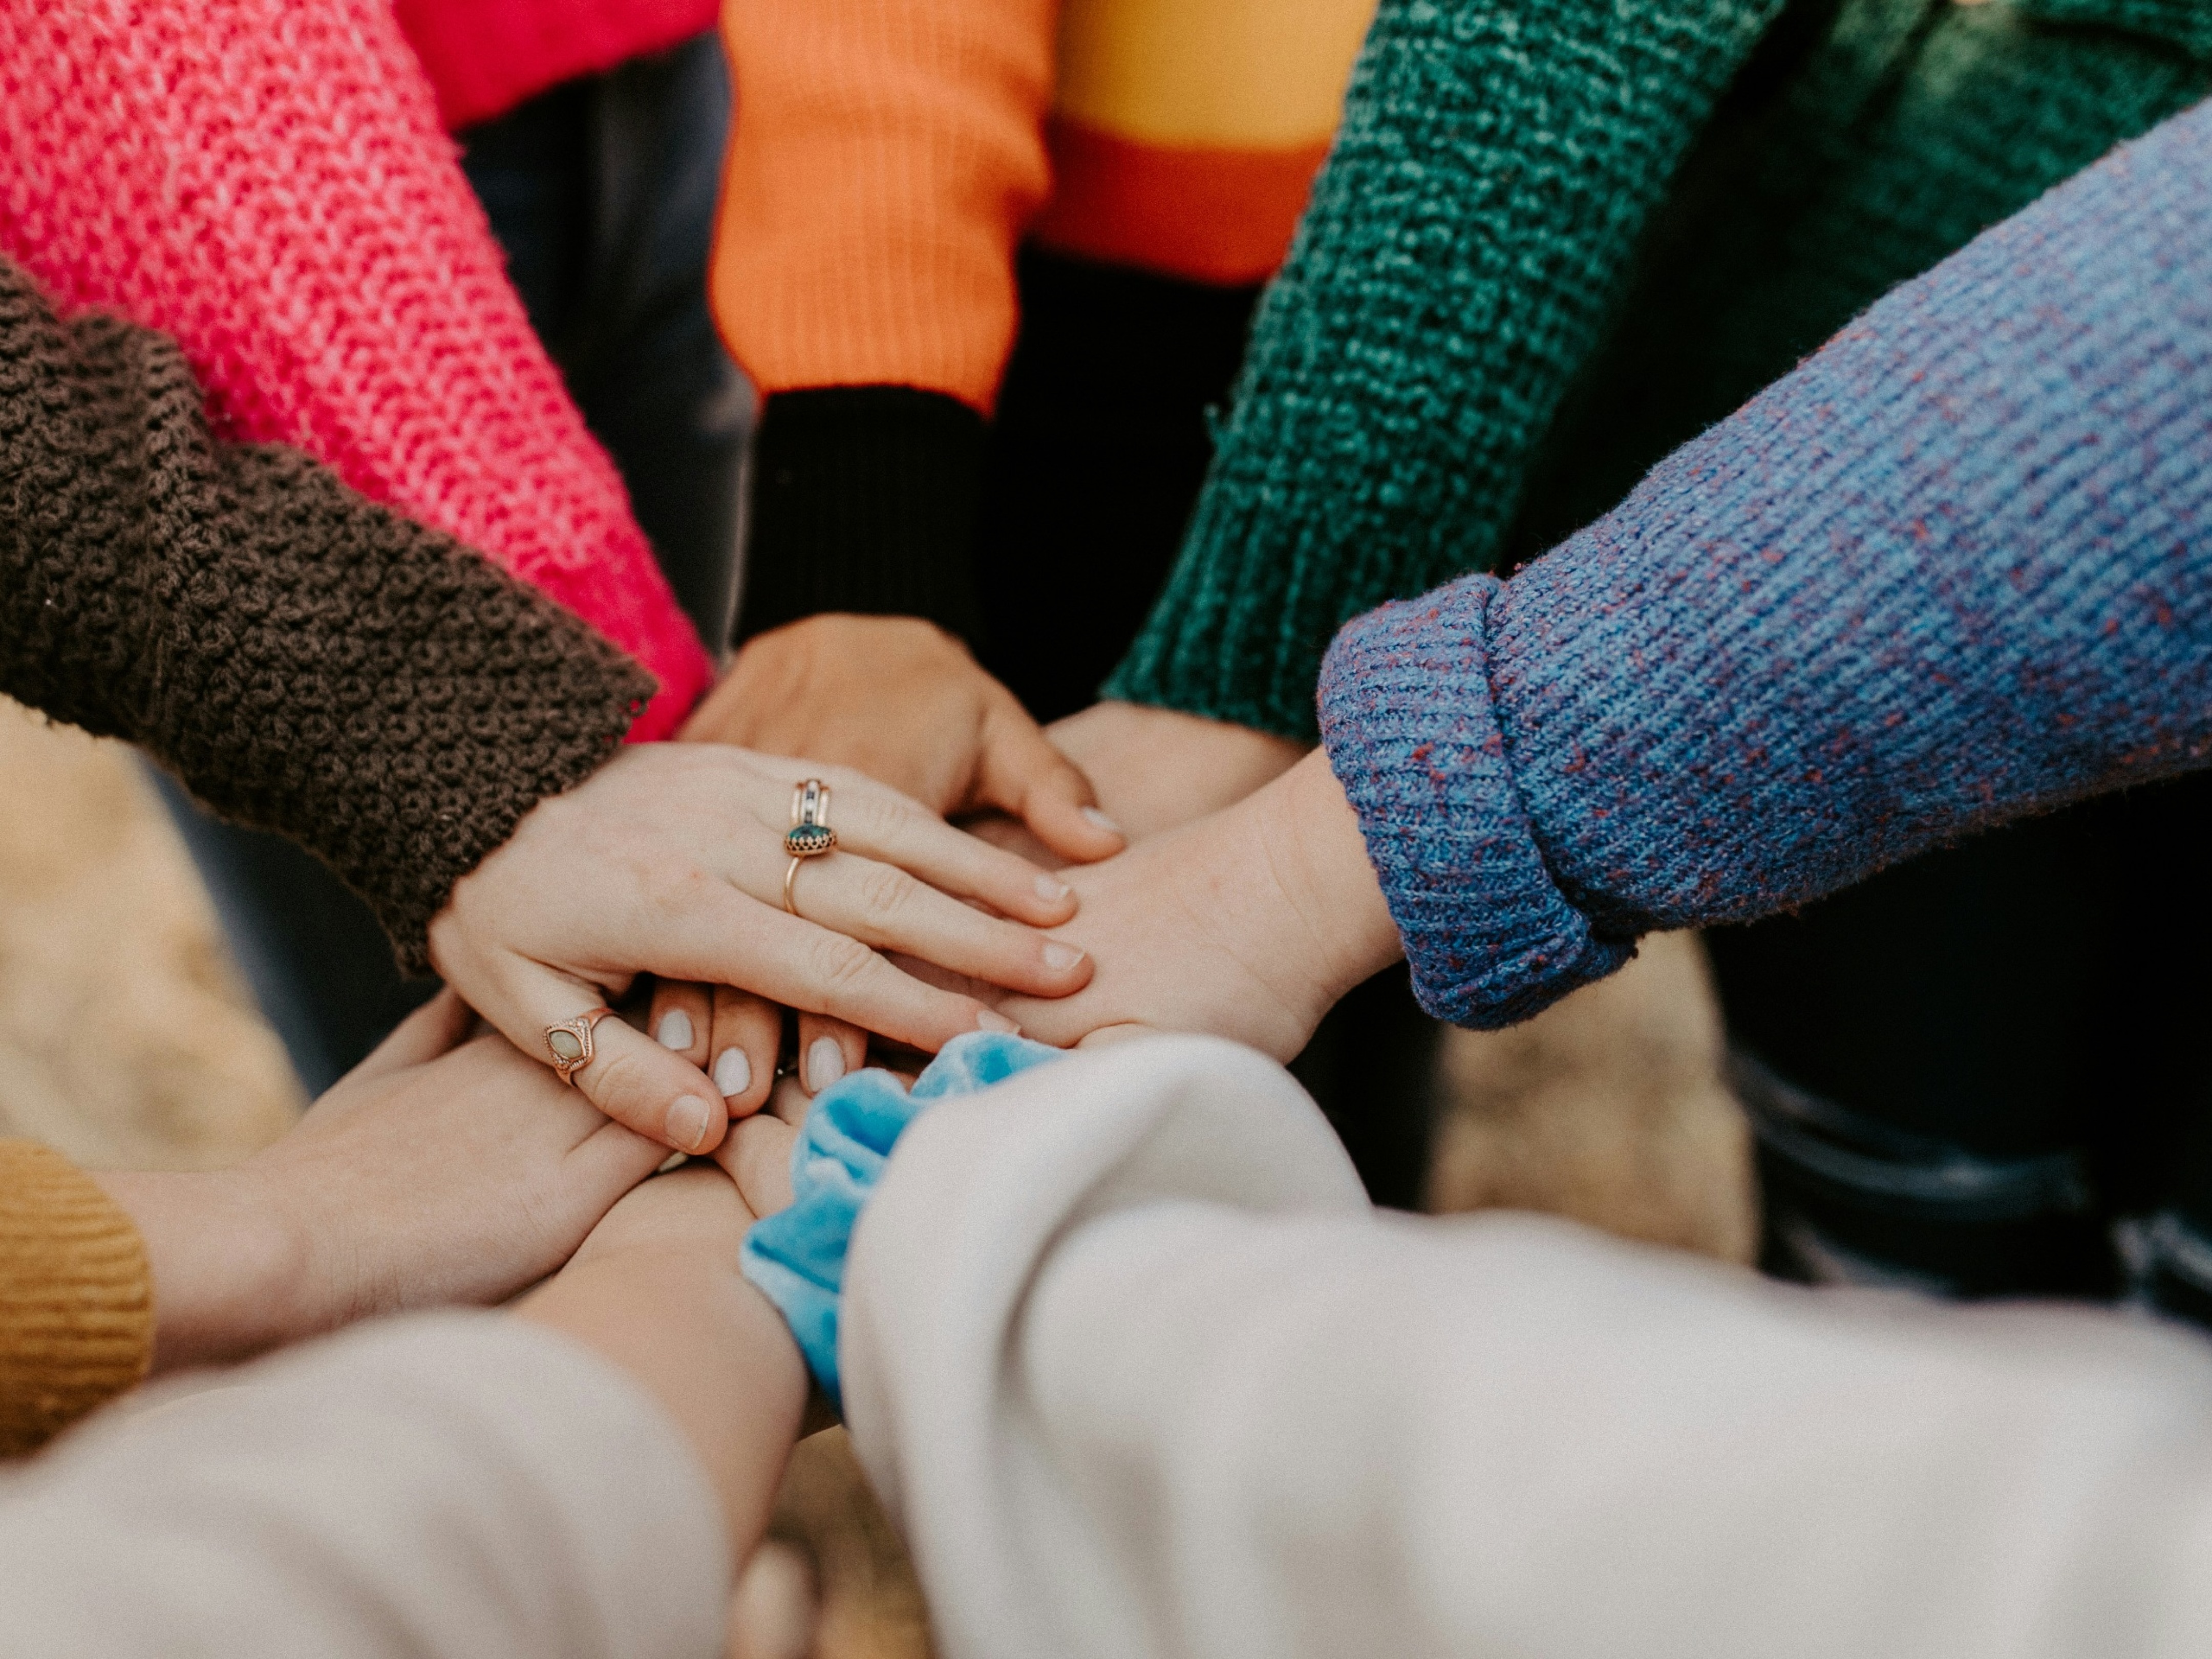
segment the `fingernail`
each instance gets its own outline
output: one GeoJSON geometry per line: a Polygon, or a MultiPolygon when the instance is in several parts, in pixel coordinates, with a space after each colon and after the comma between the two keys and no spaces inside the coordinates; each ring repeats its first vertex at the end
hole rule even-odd
{"type": "Polygon", "coordinates": [[[724,1050],[715,1060],[712,1075],[716,1086],[726,1097],[733,1097],[745,1092],[750,1084],[750,1067],[748,1054],[741,1048],[733,1047],[724,1050]]]}
{"type": "Polygon", "coordinates": [[[842,1048],[833,1037],[817,1037],[807,1052],[806,1080],[809,1092],[817,1094],[838,1081],[845,1073],[845,1061],[842,1048]]]}
{"type": "Polygon", "coordinates": [[[1066,970],[1073,968],[1082,961],[1085,954],[1079,948],[1055,941],[1048,941],[1042,946],[1042,957],[1048,967],[1055,970],[1066,970]]]}
{"type": "Polygon", "coordinates": [[[1116,836],[1121,836],[1124,833],[1117,823],[1107,814],[1097,807],[1087,806],[1081,809],[1084,816],[1095,826],[1116,836]]]}
{"type": "Polygon", "coordinates": [[[696,1152],[706,1139],[710,1119],[710,1109],[708,1103],[696,1096],[685,1095],[675,1101],[669,1109],[665,1122],[668,1139],[677,1146],[688,1152],[696,1152]]]}
{"type": "Polygon", "coordinates": [[[1048,874],[1040,874],[1036,877],[1034,884],[1035,890],[1040,897],[1048,902],[1056,903],[1064,900],[1073,890],[1069,885],[1048,874]]]}
{"type": "Polygon", "coordinates": [[[1018,1034],[1020,1028],[1017,1023],[994,1010],[986,1009],[977,1013],[976,1023],[978,1028],[986,1030],[1018,1034]]]}
{"type": "Polygon", "coordinates": [[[679,1050],[690,1048],[694,1040],[694,1026],[688,1014],[679,1009],[668,1012],[660,1020],[658,1029],[658,1041],[667,1048],[679,1050]]]}
{"type": "Polygon", "coordinates": [[[659,1175],[669,1173],[686,1164],[690,1154],[680,1151],[672,1152],[657,1166],[654,1174],[659,1175]]]}

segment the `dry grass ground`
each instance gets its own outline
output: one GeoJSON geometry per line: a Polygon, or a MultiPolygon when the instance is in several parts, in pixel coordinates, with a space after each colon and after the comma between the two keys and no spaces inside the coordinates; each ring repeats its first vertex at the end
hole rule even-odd
{"type": "MultiPolygon", "coordinates": [[[[39,1137],[94,1167],[200,1168],[235,1161],[281,1133],[301,1103],[281,1048],[252,1008],[214,933],[212,917],[185,853],[125,750],[44,723],[0,701],[0,1133],[39,1137]]],[[[1743,1126],[1717,1079],[1718,1024],[1696,941],[1680,936],[1653,940],[1634,967],[1510,1033],[1449,1033],[1442,1058],[1446,1102],[1430,1185],[1431,1208],[1454,1211],[1494,1206],[1548,1209],[1626,1234],[1742,1261],[1750,1253],[1753,1222],[1743,1126]]],[[[817,1659],[926,1659],[930,1647],[920,1588],[838,1430],[802,1445],[780,1504],[775,1529],[814,1560],[824,1593],[824,1613],[811,1650],[817,1659]]]]}

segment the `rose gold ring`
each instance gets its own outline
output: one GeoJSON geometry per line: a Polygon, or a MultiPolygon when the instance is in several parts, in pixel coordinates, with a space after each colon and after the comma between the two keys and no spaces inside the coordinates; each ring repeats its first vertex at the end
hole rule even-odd
{"type": "Polygon", "coordinates": [[[552,1066],[563,1084],[574,1087],[574,1073],[592,1063],[595,1051],[593,1028],[597,1022],[613,1012],[604,1006],[589,1011],[572,1019],[545,1028],[545,1040],[552,1066]]]}

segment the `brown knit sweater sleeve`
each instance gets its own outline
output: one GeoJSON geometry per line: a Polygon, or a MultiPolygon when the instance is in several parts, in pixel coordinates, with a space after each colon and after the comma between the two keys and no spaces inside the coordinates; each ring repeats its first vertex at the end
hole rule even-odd
{"type": "Polygon", "coordinates": [[[140,1235],[128,1216],[92,1181],[55,1152],[34,1142],[0,1139],[0,1458],[20,1455],[141,1379],[148,1369],[155,1335],[150,1276],[140,1235]]]}
{"type": "Polygon", "coordinates": [[[22,273],[0,261],[0,690],[61,720],[141,744],[223,817],[285,835],[318,853],[376,909],[410,971],[427,967],[425,931],[453,882],[503,841],[536,800],[580,781],[610,755],[653,689],[652,678],[578,619],[450,538],[366,501],[297,452],[212,441],[199,392],[179,352],[163,337],[100,315],[60,324],[22,273]]]}

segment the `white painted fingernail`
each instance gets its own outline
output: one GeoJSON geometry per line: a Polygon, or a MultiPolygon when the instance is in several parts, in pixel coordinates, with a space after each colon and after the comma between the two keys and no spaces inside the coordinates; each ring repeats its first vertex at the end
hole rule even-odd
{"type": "Polygon", "coordinates": [[[977,1014],[976,1024],[978,1028],[985,1030],[1018,1034],[1020,1028],[1017,1023],[994,1010],[986,1009],[977,1014]]]}
{"type": "Polygon", "coordinates": [[[688,1014],[678,1008],[665,1014],[659,1024],[657,1036],[661,1046],[674,1050],[689,1049],[694,1040],[694,1026],[688,1014]]]}
{"type": "Polygon", "coordinates": [[[716,1086],[726,1097],[734,1097],[745,1092],[750,1084],[750,1067],[748,1055],[742,1048],[732,1047],[724,1050],[715,1060],[712,1075],[716,1086]]]}
{"type": "Polygon", "coordinates": [[[818,1094],[845,1075],[845,1062],[842,1048],[833,1037],[823,1036],[816,1039],[808,1049],[806,1070],[807,1086],[811,1093],[818,1094]]]}
{"type": "Polygon", "coordinates": [[[1073,890],[1068,884],[1050,875],[1041,873],[1036,877],[1034,884],[1035,890],[1040,897],[1048,902],[1057,903],[1064,900],[1073,890]]]}
{"type": "Polygon", "coordinates": [[[1042,946],[1042,955],[1047,966],[1055,970],[1066,970],[1073,968],[1083,960],[1085,952],[1077,947],[1055,941],[1048,941],[1042,946]]]}
{"type": "Polygon", "coordinates": [[[655,1175],[670,1173],[689,1162],[690,1154],[680,1151],[672,1152],[656,1167],[655,1175]]]}
{"type": "Polygon", "coordinates": [[[710,1120],[710,1107],[707,1102],[696,1096],[685,1095],[676,1100],[670,1108],[665,1122],[669,1141],[686,1152],[696,1152],[705,1140],[710,1120]]]}
{"type": "Polygon", "coordinates": [[[1083,815],[1095,826],[1119,836],[1124,833],[1117,823],[1107,814],[1097,807],[1086,806],[1082,809],[1083,815]]]}

